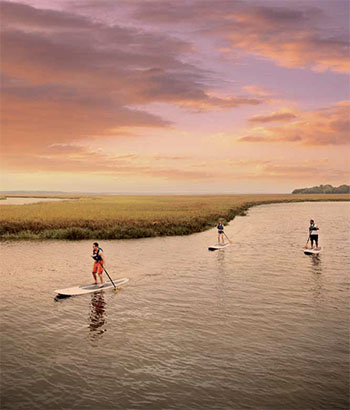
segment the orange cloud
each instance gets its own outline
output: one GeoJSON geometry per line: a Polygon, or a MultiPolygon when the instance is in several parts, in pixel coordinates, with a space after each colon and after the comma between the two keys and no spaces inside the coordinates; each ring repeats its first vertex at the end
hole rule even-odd
{"type": "MultiPolygon", "coordinates": [[[[263,87],[256,85],[247,85],[249,86],[244,86],[243,89],[248,92],[257,96],[270,96],[274,94],[263,87]]],[[[232,50],[229,51],[232,52],[232,50]]]]}
{"type": "Polygon", "coordinates": [[[245,53],[265,57],[284,67],[309,67],[316,71],[330,70],[338,72],[347,72],[350,67],[350,59],[347,51],[348,41],[348,6],[346,2],[337,2],[331,5],[342,10],[337,21],[329,12],[327,16],[317,4],[297,4],[292,6],[278,1],[271,1],[267,4],[257,1],[246,2],[240,1],[222,1],[182,2],[180,7],[172,7],[172,3],[161,0],[145,1],[134,1],[135,15],[138,19],[154,23],[171,25],[175,24],[195,26],[202,34],[225,40],[225,46],[217,47],[226,55],[229,51],[227,40],[231,47],[232,54],[237,58],[237,51],[241,49],[245,53]]]}
{"type": "Polygon", "coordinates": [[[254,123],[279,122],[283,122],[291,120],[296,118],[295,114],[291,112],[275,112],[265,115],[256,115],[249,119],[247,120],[250,122],[254,123]]]}
{"type": "Polygon", "coordinates": [[[2,16],[1,44],[2,48],[2,116],[4,123],[2,130],[2,149],[17,149],[22,146],[24,150],[37,148],[54,143],[64,143],[109,135],[124,135],[132,132],[133,127],[167,127],[171,124],[159,115],[150,114],[144,109],[133,109],[153,102],[168,103],[197,110],[222,110],[243,105],[257,105],[263,102],[262,98],[239,96],[220,97],[211,95],[209,87],[205,86],[207,73],[199,67],[183,62],[183,55],[193,52],[191,43],[162,34],[146,32],[130,27],[106,24],[87,17],[67,12],[41,9],[19,3],[4,1],[1,6],[2,16]]]}
{"type": "MultiPolygon", "coordinates": [[[[245,135],[241,136],[237,141],[244,142],[295,142],[307,145],[342,145],[349,144],[349,132],[350,128],[349,117],[349,112],[350,102],[344,101],[333,106],[313,111],[307,111],[298,113],[294,120],[286,123],[284,125],[272,127],[261,127],[248,130],[245,135]]],[[[262,117],[265,121],[274,118],[276,114],[274,113],[262,117]]]]}
{"type": "Polygon", "coordinates": [[[24,153],[19,157],[13,152],[3,156],[2,166],[11,171],[17,172],[62,173],[98,174],[111,176],[148,177],[152,177],[176,181],[181,180],[195,181],[214,180],[215,178],[214,172],[206,170],[204,167],[198,170],[193,166],[193,162],[188,157],[167,155],[153,154],[154,155],[128,153],[124,154],[114,154],[80,145],[79,144],[53,144],[45,148],[39,153],[24,153]]]}

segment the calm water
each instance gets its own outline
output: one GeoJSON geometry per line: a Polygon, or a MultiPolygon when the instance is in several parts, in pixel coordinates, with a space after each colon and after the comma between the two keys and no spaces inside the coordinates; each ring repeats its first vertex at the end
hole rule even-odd
{"type": "Polygon", "coordinates": [[[53,198],[48,198],[28,197],[24,198],[20,197],[8,197],[8,198],[1,200],[0,201],[0,205],[21,205],[35,203],[43,202],[58,201],[72,200],[73,199],[53,198]]]}
{"type": "Polygon", "coordinates": [[[113,291],[54,301],[54,289],[91,282],[91,241],[69,242],[15,242],[2,244],[1,307],[1,382],[2,409],[275,409],[291,410],[348,409],[349,403],[349,204],[330,202],[269,205],[252,208],[247,217],[238,217],[224,230],[234,242],[232,246],[217,252],[209,252],[206,247],[216,242],[216,230],[190,236],[121,241],[101,241],[108,260],[108,270],[114,278],[129,276],[130,281],[117,295],[113,291]],[[318,257],[304,255],[301,248],[306,242],[309,217],[314,218],[320,227],[320,242],[325,251],[318,257]]]}

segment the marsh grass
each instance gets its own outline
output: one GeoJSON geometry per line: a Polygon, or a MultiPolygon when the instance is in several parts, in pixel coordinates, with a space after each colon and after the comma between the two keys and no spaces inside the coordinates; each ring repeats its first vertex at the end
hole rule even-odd
{"type": "Polygon", "coordinates": [[[249,207],[261,204],[285,202],[318,201],[340,201],[349,200],[349,195],[319,194],[303,195],[233,195],[179,196],[83,196],[79,200],[36,203],[23,205],[2,205],[0,212],[0,236],[1,240],[12,239],[69,239],[73,240],[88,239],[125,239],[172,235],[185,235],[206,230],[216,225],[219,218],[223,219],[225,223],[232,219],[237,215],[244,215],[249,207]]]}

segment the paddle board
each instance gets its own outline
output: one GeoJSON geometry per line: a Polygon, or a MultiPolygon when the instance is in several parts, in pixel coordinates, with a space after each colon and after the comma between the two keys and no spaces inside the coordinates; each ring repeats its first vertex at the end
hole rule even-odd
{"type": "MultiPolygon", "coordinates": [[[[72,287],[58,290],[54,291],[58,294],[56,295],[67,296],[74,296],[103,291],[104,290],[112,289],[114,288],[113,284],[109,281],[105,281],[103,287],[100,287],[100,284],[94,285],[96,284],[91,284],[72,287]]],[[[118,288],[128,282],[130,280],[127,278],[121,278],[123,279],[119,279],[113,280],[113,281],[116,287],[118,288]]]]}
{"type": "Polygon", "coordinates": [[[318,248],[311,249],[307,248],[303,249],[305,255],[316,255],[320,253],[322,249],[322,247],[318,247],[318,248]]]}
{"type": "Polygon", "coordinates": [[[231,245],[228,243],[224,244],[218,244],[211,246],[208,247],[208,251],[209,250],[213,251],[225,248],[231,245]]]}

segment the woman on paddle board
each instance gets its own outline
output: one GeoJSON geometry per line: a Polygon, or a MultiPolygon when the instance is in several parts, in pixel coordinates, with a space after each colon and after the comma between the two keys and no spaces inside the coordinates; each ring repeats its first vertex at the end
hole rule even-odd
{"type": "Polygon", "coordinates": [[[223,220],[219,220],[219,222],[217,226],[218,232],[218,244],[220,244],[220,239],[223,245],[224,243],[224,227],[222,221],[223,220]]]}
{"type": "Polygon", "coordinates": [[[94,261],[92,272],[94,279],[94,284],[98,285],[97,284],[97,278],[96,273],[98,274],[101,284],[102,287],[104,283],[102,275],[104,270],[103,269],[103,265],[105,264],[105,260],[104,256],[103,251],[99,246],[98,242],[94,242],[93,245],[93,253],[92,257],[94,261]]]}
{"type": "Polygon", "coordinates": [[[314,247],[314,241],[317,249],[318,247],[318,232],[319,228],[315,223],[313,219],[310,220],[309,232],[309,236],[311,243],[311,249],[315,248],[314,247]]]}

